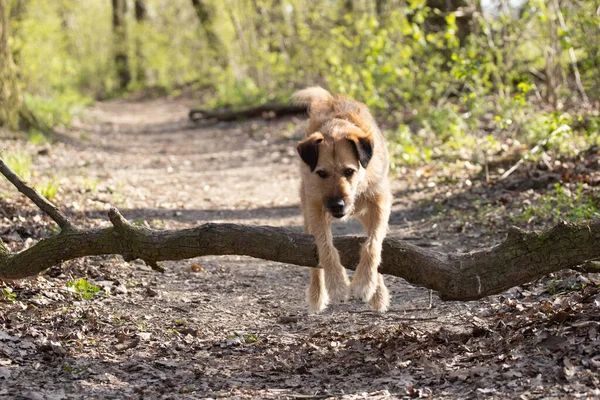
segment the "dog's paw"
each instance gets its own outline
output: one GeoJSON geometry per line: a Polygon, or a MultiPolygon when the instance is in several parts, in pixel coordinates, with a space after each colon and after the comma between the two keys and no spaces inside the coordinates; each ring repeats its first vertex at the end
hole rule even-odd
{"type": "Polygon", "coordinates": [[[343,274],[342,274],[334,279],[330,279],[326,275],[326,283],[327,291],[332,302],[339,303],[348,302],[350,295],[350,284],[344,270],[343,274]]]}
{"type": "Polygon", "coordinates": [[[312,286],[307,289],[306,296],[309,307],[309,313],[314,313],[314,314],[322,312],[327,306],[329,302],[329,297],[327,292],[324,286],[312,286]]]}
{"type": "Polygon", "coordinates": [[[385,313],[388,309],[390,304],[390,297],[389,292],[383,280],[383,276],[380,274],[378,274],[378,285],[374,295],[369,302],[373,310],[381,313],[385,313]]]}
{"type": "Polygon", "coordinates": [[[354,297],[361,300],[365,302],[369,302],[375,294],[378,285],[377,278],[377,272],[371,273],[361,273],[359,269],[354,275],[352,282],[352,292],[354,297]]]}
{"type": "Polygon", "coordinates": [[[319,313],[325,309],[329,301],[329,299],[324,280],[324,271],[321,269],[315,269],[311,271],[311,278],[310,285],[306,293],[307,302],[309,305],[309,313],[319,313]]]}

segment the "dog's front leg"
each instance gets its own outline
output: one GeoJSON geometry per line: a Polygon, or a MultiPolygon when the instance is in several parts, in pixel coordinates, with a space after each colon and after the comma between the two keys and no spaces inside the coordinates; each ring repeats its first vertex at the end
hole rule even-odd
{"type": "Polygon", "coordinates": [[[340,302],[347,301],[349,297],[349,281],[345,269],[341,264],[339,254],[333,243],[333,238],[331,230],[331,222],[322,207],[317,207],[307,210],[305,217],[305,223],[309,232],[314,236],[318,251],[319,262],[323,270],[315,269],[311,272],[311,282],[308,292],[308,299],[311,312],[318,312],[323,310],[326,306],[327,294],[330,299],[335,302],[340,302]]]}
{"type": "Polygon", "coordinates": [[[387,229],[390,212],[390,198],[386,195],[381,195],[380,197],[368,202],[366,208],[365,214],[360,219],[367,233],[367,238],[361,249],[360,260],[352,281],[352,287],[354,296],[370,303],[374,310],[382,312],[386,311],[389,305],[389,294],[382,277],[377,271],[379,265],[381,261],[381,254],[383,241],[387,233],[387,229]]]}
{"type": "MultiPolygon", "coordinates": [[[[325,286],[324,271],[322,268],[312,268],[310,274],[310,284],[306,294],[307,301],[309,305],[309,311],[313,313],[319,313],[325,309],[329,301],[329,297],[325,286]]],[[[303,207],[304,225],[304,234],[311,234],[309,223],[309,215],[303,207]]],[[[304,204],[304,199],[302,201],[304,204]]]]}

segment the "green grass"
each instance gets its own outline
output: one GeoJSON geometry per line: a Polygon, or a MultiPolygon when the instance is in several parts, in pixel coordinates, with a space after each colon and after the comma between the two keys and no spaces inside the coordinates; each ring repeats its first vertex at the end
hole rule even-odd
{"type": "Polygon", "coordinates": [[[581,182],[572,190],[559,183],[555,184],[554,191],[543,195],[534,203],[524,208],[522,213],[512,218],[514,222],[528,222],[534,219],[547,219],[555,221],[563,220],[573,222],[581,220],[589,220],[600,216],[600,211],[598,207],[599,199],[596,189],[587,190],[581,182]]]}
{"type": "Polygon", "coordinates": [[[96,179],[86,178],[83,183],[83,186],[87,193],[88,192],[95,193],[97,189],[100,182],[96,179]]]}
{"type": "Polygon", "coordinates": [[[23,179],[27,180],[31,179],[31,175],[32,159],[31,155],[24,151],[16,151],[4,154],[1,154],[7,166],[19,176],[23,179]]]}
{"type": "Polygon", "coordinates": [[[59,189],[57,181],[51,180],[43,184],[38,184],[34,185],[35,189],[43,196],[47,199],[49,200],[53,200],[56,196],[58,192],[59,189]]]}
{"type": "Polygon", "coordinates": [[[31,129],[29,133],[28,139],[31,144],[35,145],[39,145],[46,144],[49,142],[45,135],[41,132],[36,129],[31,129]]]}

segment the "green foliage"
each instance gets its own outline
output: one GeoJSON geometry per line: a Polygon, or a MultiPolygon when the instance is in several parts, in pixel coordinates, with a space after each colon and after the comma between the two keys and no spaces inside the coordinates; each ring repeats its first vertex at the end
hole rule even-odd
{"type": "Polygon", "coordinates": [[[56,93],[55,95],[46,97],[38,95],[32,95],[28,93],[24,94],[25,103],[35,116],[48,126],[66,126],[70,125],[72,118],[78,115],[84,108],[92,103],[92,99],[72,91],[61,93],[56,93]]]}
{"type": "Polygon", "coordinates": [[[217,86],[217,90],[214,99],[208,103],[208,107],[217,108],[227,106],[238,107],[253,104],[259,104],[274,100],[264,91],[259,88],[252,79],[245,78],[247,79],[236,80],[231,83],[227,83],[223,82],[217,86]]]}
{"type": "Polygon", "coordinates": [[[16,295],[11,288],[5,285],[4,286],[1,291],[0,294],[2,301],[8,302],[11,303],[15,303],[17,300],[16,295]]]}
{"type": "Polygon", "coordinates": [[[34,128],[32,128],[29,133],[29,135],[28,140],[34,145],[40,145],[48,143],[48,140],[45,135],[34,128]]]}
{"type": "Polygon", "coordinates": [[[66,284],[69,290],[79,295],[82,300],[90,300],[96,295],[101,292],[101,288],[97,286],[92,284],[85,279],[81,278],[74,281],[71,281],[66,284]]]}

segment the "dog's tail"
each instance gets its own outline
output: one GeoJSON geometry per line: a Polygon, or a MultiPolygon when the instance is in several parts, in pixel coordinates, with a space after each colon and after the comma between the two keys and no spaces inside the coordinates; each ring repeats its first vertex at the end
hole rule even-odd
{"type": "Polygon", "coordinates": [[[294,104],[301,105],[305,105],[309,107],[309,109],[313,108],[315,105],[325,103],[330,101],[335,98],[326,90],[318,86],[310,87],[298,91],[293,94],[291,99],[294,104]]]}

